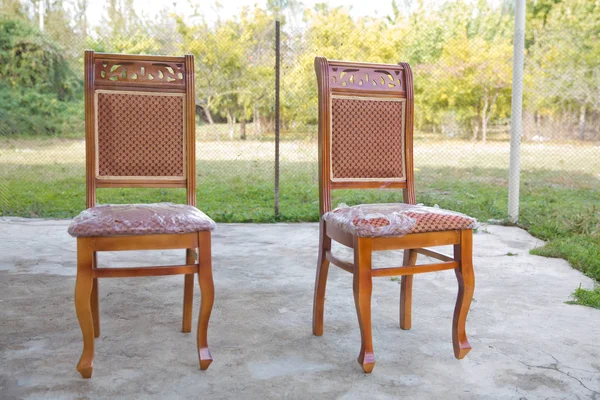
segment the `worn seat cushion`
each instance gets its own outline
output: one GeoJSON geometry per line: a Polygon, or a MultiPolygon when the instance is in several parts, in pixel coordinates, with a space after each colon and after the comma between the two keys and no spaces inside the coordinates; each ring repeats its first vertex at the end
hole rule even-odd
{"type": "Polygon", "coordinates": [[[179,234],[203,231],[215,229],[216,225],[213,220],[195,207],[188,205],[168,203],[155,203],[151,204],[131,204],[101,205],[84,210],[73,220],[68,229],[69,234],[76,237],[89,236],[114,236],[137,235],[166,234],[179,234]]]}
{"type": "Polygon", "coordinates": [[[343,204],[334,210],[324,214],[323,219],[329,224],[334,225],[351,234],[362,237],[401,236],[412,233],[418,233],[453,230],[470,229],[477,227],[477,220],[464,214],[438,208],[419,205],[412,205],[400,203],[390,203],[388,204],[366,204],[349,207],[343,204]]]}

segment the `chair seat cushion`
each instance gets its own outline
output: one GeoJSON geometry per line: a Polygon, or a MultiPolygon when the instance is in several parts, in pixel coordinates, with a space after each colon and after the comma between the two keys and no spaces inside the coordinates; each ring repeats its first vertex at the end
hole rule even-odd
{"type": "Polygon", "coordinates": [[[114,236],[137,235],[166,234],[179,234],[211,230],[215,229],[216,225],[213,220],[195,207],[188,205],[168,203],[156,203],[152,204],[130,204],[102,205],[86,209],[74,218],[68,229],[69,234],[76,237],[87,236],[114,236]]]}
{"type": "Polygon", "coordinates": [[[400,203],[389,203],[387,204],[365,204],[350,207],[342,204],[334,210],[324,214],[323,218],[326,223],[334,225],[351,234],[362,237],[402,236],[408,234],[452,230],[471,229],[477,227],[477,221],[467,215],[434,207],[429,207],[421,205],[412,205],[400,203]]]}

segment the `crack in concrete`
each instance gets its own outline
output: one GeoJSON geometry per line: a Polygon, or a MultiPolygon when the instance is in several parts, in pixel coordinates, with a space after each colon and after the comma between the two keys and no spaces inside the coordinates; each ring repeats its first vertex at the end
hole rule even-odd
{"type": "MultiPolygon", "coordinates": [[[[585,372],[593,374],[597,374],[599,372],[597,371],[592,371],[580,368],[570,367],[571,366],[566,366],[564,367],[573,370],[585,372]]],[[[556,362],[557,363],[559,363],[559,361],[551,354],[543,350],[542,351],[542,352],[553,358],[556,362]]]]}
{"type": "Polygon", "coordinates": [[[513,359],[511,360],[516,361],[529,368],[536,368],[541,369],[552,370],[567,376],[575,380],[583,387],[593,393],[592,400],[600,399],[600,392],[599,392],[588,387],[578,378],[572,375],[568,372],[563,371],[558,368],[559,360],[550,353],[544,352],[551,357],[555,362],[548,365],[532,365],[520,360],[500,351],[491,346],[487,346],[491,349],[494,350],[508,358],[513,359]]]}

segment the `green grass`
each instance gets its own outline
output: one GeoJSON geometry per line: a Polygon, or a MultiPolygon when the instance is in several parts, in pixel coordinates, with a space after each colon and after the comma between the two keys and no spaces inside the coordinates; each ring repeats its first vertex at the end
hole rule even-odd
{"type": "Polygon", "coordinates": [[[576,289],[572,296],[573,296],[574,300],[573,301],[569,301],[566,303],[573,304],[577,304],[591,307],[595,308],[600,309],[600,286],[596,286],[593,290],[588,290],[580,288],[576,289]]]}
{"type": "MultiPolygon", "coordinates": [[[[317,165],[304,160],[316,158],[312,149],[291,146],[283,155],[281,166],[280,215],[275,219],[273,212],[273,161],[265,159],[271,155],[271,143],[231,144],[237,146],[228,160],[206,159],[219,154],[210,144],[198,144],[199,161],[197,167],[197,194],[199,207],[218,222],[318,221],[317,165]]],[[[600,174],[561,170],[528,168],[522,175],[519,227],[548,242],[543,247],[533,250],[533,254],[567,259],[573,267],[600,282],[600,174]]],[[[45,154],[30,146],[35,157],[9,149],[0,154],[0,215],[51,218],[72,218],[85,207],[85,184],[82,142],[60,142],[55,147],[55,153],[45,154]]],[[[484,168],[471,161],[477,157],[469,154],[460,166],[440,166],[428,159],[422,159],[415,174],[417,201],[429,205],[435,205],[469,214],[484,222],[491,220],[502,223],[507,217],[507,171],[502,168],[484,168]]],[[[99,203],[125,203],[171,201],[185,202],[185,192],[179,189],[98,189],[99,203]]],[[[343,202],[349,205],[372,202],[393,202],[402,200],[401,192],[388,190],[343,191],[333,192],[333,205],[343,202]]],[[[577,304],[597,305],[598,290],[589,291],[579,288],[574,294],[577,304]]]]}

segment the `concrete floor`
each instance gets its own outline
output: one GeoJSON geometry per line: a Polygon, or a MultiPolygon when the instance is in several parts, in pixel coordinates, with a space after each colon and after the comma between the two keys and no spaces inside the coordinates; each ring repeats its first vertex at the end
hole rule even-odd
{"type": "MultiPolygon", "coordinates": [[[[75,274],[75,241],[65,233],[69,221],[0,219],[0,398],[228,398],[239,399],[306,398],[462,398],[469,399],[600,398],[600,310],[564,304],[576,286],[592,287],[594,283],[561,260],[528,255],[528,250],[542,244],[521,229],[487,225],[474,237],[474,256],[477,284],[467,328],[473,350],[463,361],[454,360],[451,342],[451,320],[457,288],[453,271],[421,275],[415,279],[412,331],[401,331],[398,326],[399,284],[389,278],[377,278],[373,292],[373,329],[376,365],[372,375],[364,375],[355,360],[361,344],[353,300],[351,275],[332,266],[327,294],[324,337],[311,335],[312,298],[318,231],[317,224],[220,224],[214,235],[213,258],[216,299],[208,334],[214,361],[207,371],[199,371],[194,334],[180,333],[183,277],[108,279],[100,281],[101,335],[97,342],[93,378],[82,380],[74,368],[81,351],[81,339],[73,305],[75,274]]],[[[119,254],[101,253],[100,265],[152,265],[183,262],[183,251],[127,252],[119,254]]],[[[398,253],[378,253],[376,264],[389,267],[398,262],[398,253]]],[[[199,300],[197,289],[194,314],[196,319],[199,300]]]]}

